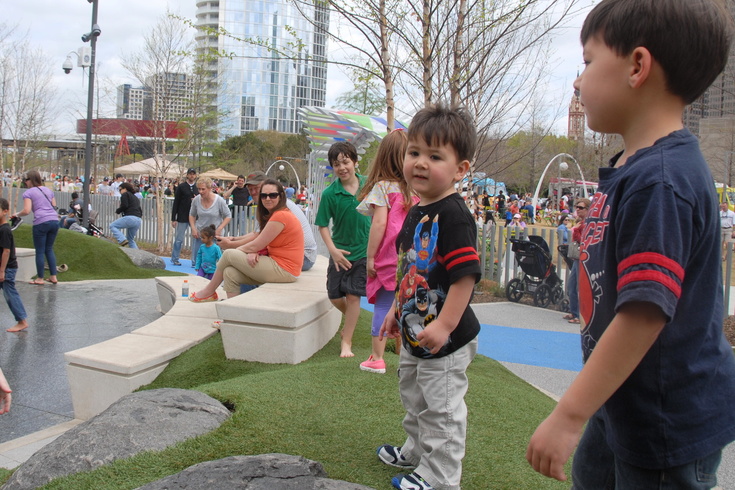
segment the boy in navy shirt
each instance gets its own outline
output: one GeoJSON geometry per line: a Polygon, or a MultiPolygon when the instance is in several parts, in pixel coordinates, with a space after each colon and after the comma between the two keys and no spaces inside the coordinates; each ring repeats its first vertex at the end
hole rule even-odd
{"type": "Polygon", "coordinates": [[[563,466],[579,441],[572,468],[573,489],[632,488],[698,489],[715,487],[722,448],[735,438],[735,357],[723,334],[723,298],[717,198],[712,177],[694,136],[682,126],[683,109],[701,95],[724,69],[733,37],[733,20],[720,0],[603,0],[591,12],[583,25],[581,37],[586,68],[575,82],[591,130],[622,135],[625,149],[611,160],[609,168],[600,169],[599,184],[583,229],[579,276],[582,349],[585,365],[550,416],[538,427],[528,446],[526,458],[539,473],[565,481],[563,466]]]}

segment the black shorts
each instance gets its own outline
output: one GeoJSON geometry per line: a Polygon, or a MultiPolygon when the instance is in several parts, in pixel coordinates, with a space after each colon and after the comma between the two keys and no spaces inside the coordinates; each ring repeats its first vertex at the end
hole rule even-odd
{"type": "Polygon", "coordinates": [[[366,281],[367,277],[366,268],[366,257],[353,262],[351,261],[352,267],[347,270],[343,269],[337,270],[331,257],[330,256],[327,274],[327,290],[329,299],[338,299],[347,295],[366,296],[366,281]]]}

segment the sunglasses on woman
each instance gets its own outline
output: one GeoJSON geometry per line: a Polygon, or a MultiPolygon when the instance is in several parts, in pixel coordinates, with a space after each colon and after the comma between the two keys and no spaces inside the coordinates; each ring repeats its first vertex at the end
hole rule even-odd
{"type": "Polygon", "coordinates": [[[277,192],[274,192],[270,193],[260,193],[260,199],[265,199],[267,198],[272,200],[277,199],[280,195],[281,194],[277,192]]]}

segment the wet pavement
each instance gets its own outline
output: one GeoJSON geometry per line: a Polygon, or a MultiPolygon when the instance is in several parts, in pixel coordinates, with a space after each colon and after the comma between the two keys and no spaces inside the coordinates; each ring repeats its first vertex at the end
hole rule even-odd
{"type": "Polygon", "coordinates": [[[74,419],[72,403],[67,380],[63,353],[107,340],[141,327],[162,316],[157,310],[158,300],[154,279],[139,280],[109,280],[37,285],[18,283],[17,287],[28,315],[29,329],[16,333],[4,332],[16,323],[3,300],[0,306],[0,365],[13,390],[12,411],[0,417],[0,444],[74,419]]]}

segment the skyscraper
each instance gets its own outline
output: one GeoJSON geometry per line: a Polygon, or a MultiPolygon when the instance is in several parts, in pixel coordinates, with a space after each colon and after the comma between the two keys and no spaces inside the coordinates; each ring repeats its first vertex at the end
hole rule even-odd
{"type": "Polygon", "coordinates": [[[216,48],[221,56],[205,65],[212,75],[214,98],[219,116],[220,137],[235,136],[258,130],[273,130],[295,134],[300,130],[297,108],[305,106],[324,106],[326,95],[326,48],[329,13],[326,3],[315,0],[294,2],[283,0],[198,0],[197,5],[197,26],[209,30],[201,30],[197,37],[199,53],[216,48]]]}

